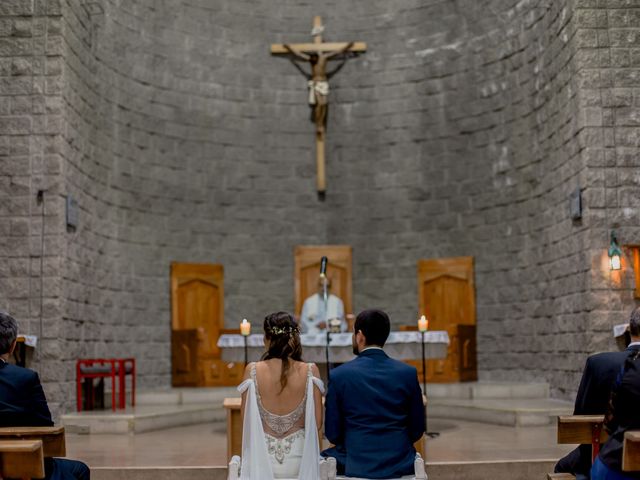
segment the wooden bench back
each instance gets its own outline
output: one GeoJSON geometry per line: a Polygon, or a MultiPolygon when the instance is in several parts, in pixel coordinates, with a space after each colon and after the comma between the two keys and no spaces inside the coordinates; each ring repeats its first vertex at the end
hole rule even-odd
{"type": "Polygon", "coordinates": [[[0,441],[17,440],[42,440],[43,452],[45,458],[52,457],[66,457],[66,446],[64,430],[64,426],[55,426],[53,427],[8,427],[0,428],[0,441]]]}
{"type": "Polygon", "coordinates": [[[600,445],[609,437],[603,426],[604,419],[604,415],[569,415],[558,417],[557,440],[559,444],[592,444],[592,462],[599,453],[600,445]]]}
{"type": "Polygon", "coordinates": [[[640,431],[627,431],[625,434],[623,448],[623,454],[622,471],[640,471],[640,431]]]}
{"type": "Polygon", "coordinates": [[[44,467],[43,444],[41,440],[0,440],[0,477],[9,478],[31,479],[34,478],[39,479],[44,478],[45,474],[44,467]]]}
{"type": "Polygon", "coordinates": [[[601,443],[605,441],[609,437],[603,427],[604,416],[600,415],[568,415],[558,417],[557,443],[562,444],[592,444],[595,434],[600,433],[595,438],[601,443]]]}

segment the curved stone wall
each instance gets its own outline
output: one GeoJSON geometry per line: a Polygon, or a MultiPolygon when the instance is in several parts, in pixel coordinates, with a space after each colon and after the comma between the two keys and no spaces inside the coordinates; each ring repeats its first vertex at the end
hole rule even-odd
{"type": "MultiPolygon", "coordinates": [[[[34,28],[33,50],[43,55],[44,70],[42,138],[29,156],[48,159],[46,176],[33,169],[25,177],[54,185],[47,237],[43,360],[62,360],[63,369],[40,366],[57,411],[72,409],[73,360],[79,357],[136,355],[142,388],[164,388],[170,384],[169,309],[169,266],[172,261],[222,263],[225,267],[225,317],[230,328],[244,316],[258,322],[267,311],[293,308],[293,246],[300,244],[345,243],[354,246],[354,309],[376,306],[389,310],[395,325],[413,323],[417,315],[417,259],[473,255],[476,263],[479,368],[481,379],[550,381],[555,395],[571,398],[576,387],[586,353],[612,347],[609,330],[632,304],[629,277],[616,284],[622,299],[611,293],[608,275],[598,264],[607,228],[621,224],[632,238],[634,221],[629,215],[607,224],[607,208],[617,212],[631,197],[632,178],[614,206],[602,199],[617,188],[606,168],[610,117],[621,124],[613,136],[633,152],[633,117],[628,113],[633,78],[619,74],[619,86],[603,83],[617,72],[602,60],[632,50],[614,30],[635,17],[608,6],[591,9],[567,1],[467,0],[415,2],[408,0],[332,1],[314,7],[291,0],[262,2],[233,0],[106,0],[88,3],[50,0],[48,12],[39,12],[47,29],[34,28]],[[327,149],[328,187],[326,201],[316,199],[313,127],[309,120],[305,79],[288,60],[269,56],[269,43],[308,41],[312,16],[323,15],[326,39],[367,41],[368,53],[350,60],[332,80],[327,149]],[[580,186],[586,204],[582,221],[572,222],[567,212],[567,195],[580,186]],[[77,198],[81,220],[77,230],[64,230],[64,196],[77,198]]],[[[0,210],[0,215],[12,219],[10,234],[18,243],[21,217],[29,218],[25,239],[38,233],[38,211],[28,207],[0,210]]],[[[0,263],[19,282],[24,277],[14,260],[0,263]]],[[[11,293],[9,305],[28,305],[36,289],[30,287],[27,302],[11,293]]],[[[0,188],[16,193],[5,179],[17,176],[0,170],[0,188]]],[[[15,122],[9,135],[35,134],[15,122]]],[[[13,249],[21,259],[40,253],[13,249]]]]}

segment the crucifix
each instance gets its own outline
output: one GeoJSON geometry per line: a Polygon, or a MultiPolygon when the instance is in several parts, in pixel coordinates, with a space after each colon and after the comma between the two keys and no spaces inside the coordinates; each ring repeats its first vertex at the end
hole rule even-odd
{"type": "Polygon", "coordinates": [[[323,42],[322,35],[324,27],[320,16],[315,16],[311,35],[315,38],[312,43],[289,44],[271,44],[271,53],[288,55],[296,67],[307,77],[309,93],[308,102],[312,110],[312,120],[315,124],[316,146],[317,190],[320,196],[324,195],[326,188],[325,163],[325,146],[329,85],[328,80],[343,67],[349,55],[366,51],[366,44],[362,42],[323,42]],[[328,60],[342,59],[341,63],[331,71],[327,71],[328,60]],[[305,71],[297,62],[301,60],[310,64],[310,72],[305,71]]]}

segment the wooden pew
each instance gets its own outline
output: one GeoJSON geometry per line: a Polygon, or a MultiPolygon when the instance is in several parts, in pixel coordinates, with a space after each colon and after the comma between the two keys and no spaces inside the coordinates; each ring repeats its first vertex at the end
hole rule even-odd
{"type": "MultiPolygon", "coordinates": [[[[235,455],[241,456],[242,444],[242,430],[243,430],[241,414],[241,397],[234,397],[232,398],[225,398],[223,405],[227,412],[227,462],[235,455]]],[[[414,447],[419,454],[424,458],[424,435],[421,439],[414,443],[414,447]]]]}
{"type": "Polygon", "coordinates": [[[640,471],[640,431],[627,431],[625,433],[623,447],[623,455],[622,470],[630,472],[640,471]]]}
{"type": "Polygon", "coordinates": [[[0,440],[0,478],[11,478],[30,479],[35,478],[39,479],[45,477],[44,467],[43,444],[41,440],[0,440]]]}
{"type": "MultiPolygon", "coordinates": [[[[603,427],[604,415],[569,415],[558,417],[557,426],[557,443],[562,444],[592,444],[592,461],[597,457],[601,444],[607,439],[608,435],[603,427]]],[[[575,478],[573,475],[564,473],[555,473],[546,475],[548,480],[570,480],[575,478]]]]}
{"type": "Polygon", "coordinates": [[[0,441],[19,440],[42,440],[43,454],[45,458],[50,457],[66,457],[66,446],[64,430],[64,426],[54,426],[52,427],[8,427],[0,428],[0,441]]]}

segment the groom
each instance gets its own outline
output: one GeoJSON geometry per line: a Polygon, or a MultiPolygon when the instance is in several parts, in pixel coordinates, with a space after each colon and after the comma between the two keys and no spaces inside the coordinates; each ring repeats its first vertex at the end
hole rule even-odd
{"type": "Polygon", "coordinates": [[[353,338],[353,348],[357,358],[331,371],[331,378],[326,399],[325,433],[328,440],[336,446],[322,452],[323,456],[337,458],[338,474],[373,479],[393,478],[413,474],[415,454],[413,443],[423,436],[425,423],[423,400],[415,368],[390,358],[382,349],[390,332],[389,316],[381,310],[365,310],[358,315],[355,322],[353,338]]]}

